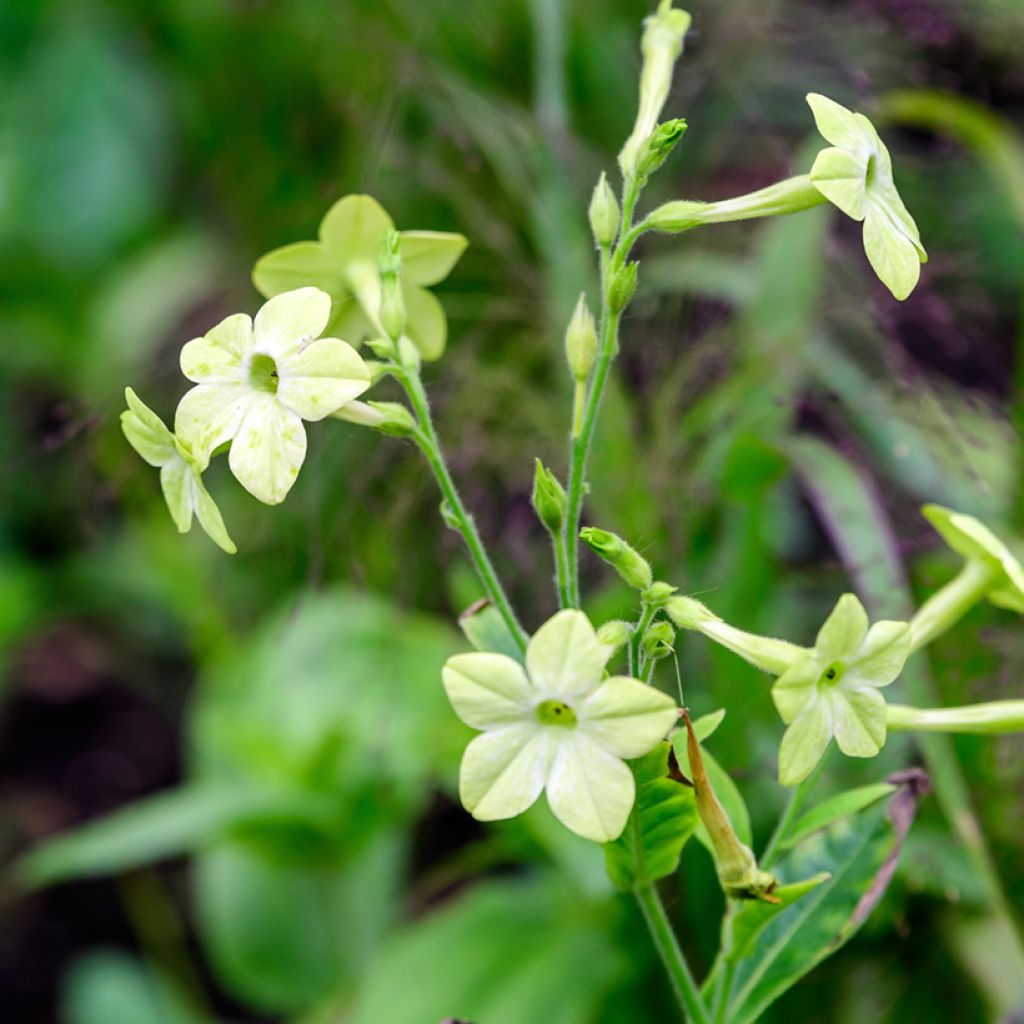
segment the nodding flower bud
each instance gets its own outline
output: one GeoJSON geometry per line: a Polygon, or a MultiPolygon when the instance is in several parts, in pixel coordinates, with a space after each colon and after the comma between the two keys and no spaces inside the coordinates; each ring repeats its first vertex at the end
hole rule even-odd
{"type": "Polygon", "coordinates": [[[610,311],[614,314],[621,313],[629,303],[635,291],[637,282],[638,262],[634,261],[623,266],[614,272],[608,287],[608,304],[610,311]]]}
{"type": "Polygon", "coordinates": [[[379,262],[381,286],[380,323],[392,340],[397,340],[405,330],[406,320],[406,309],[401,286],[401,271],[400,236],[397,231],[389,230],[386,235],[382,247],[379,262]]]}
{"type": "Polygon", "coordinates": [[[581,530],[579,536],[596,554],[613,567],[630,587],[643,591],[652,584],[652,571],[647,561],[621,538],[610,532],[595,528],[588,527],[581,530]]]}
{"type": "Polygon", "coordinates": [[[410,410],[400,403],[390,402],[371,401],[367,403],[371,409],[380,414],[383,419],[375,426],[378,430],[387,435],[397,437],[408,437],[415,433],[418,425],[410,410]]]}
{"type": "Polygon", "coordinates": [[[578,381],[586,381],[596,361],[597,345],[596,329],[594,319],[587,305],[585,293],[581,293],[566,331],[565,340],[566,359],[573,377],[578,381]]]}
{"type": "Polygon", "coordinates": [[[668,622],[658,621],[651,624],[644,633],[641,641],[643,649],[649,659],[657,660],[667,657],[673,653],[676,632],[668,622]]]}
{"type": "Polygon", "coordinates": [[[636,176],[643,181],[661,167],[687,129],[687,122],[682,119],[673,119],[659,125],[641,145],[636,158],[636,176]]]}
{"type": "Polygon", "coordinates": [[[656,581],[642,593],[642,600],[647,604],[654,607],[661,607],[677,590],[676,586],[660,581],[656,581]]]}
{"type": "Polygon", "coordinates": [[[557,535],[562,528],[566,516],[568,500],[565,490],[552,472],[543,466],[540,460],[536,458],[532,497],[532,505],[539,519],[550,532],[557,535]]]}
{"type": "Polygon", "coordinates": [[[701,749],[688,714],[684,709],[683,717],[687,732],[687,752],[698,812],[711,840],[718,878],[726,896],[733,899],[754,900],[777,904],[781,901],[772,894],[778,882],[771,874],[759,869],[756,859],[751,849],[739,840],[727,815],[712,787],[703,763],[701,749]]]}
{"type": "Polygon", "coordinates": [[[603,171],[592,195],[588,212],[590,225],[596,244],[602,248],[611,246],[617,236],[620,219],[619,207],[615,196],[607,180],[607,175],[603,171]]]}
{"type": "Polygon", "coordinates": [[[633,633],[632,625],[622,620],[611,620],[599,626],[596,631],[598,641],[615,651],[625,646],[629,641],[633,633]]]}

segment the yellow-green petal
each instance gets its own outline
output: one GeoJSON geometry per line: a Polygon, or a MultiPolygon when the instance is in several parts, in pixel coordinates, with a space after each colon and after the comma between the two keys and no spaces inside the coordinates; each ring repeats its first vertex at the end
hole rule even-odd
{"type": "Polygon", "coordinates": [[[468,241],[462,234],[428,231],[402,231],[400,238],[400,250],[403,280],[411,284],[427,287],[435,284],[446,278],[467,247],[468,241]]]}
{"type": "Polygon", "coordinates": [[[854,691],[837,690],[832,693],[833,728],[836,740],[841,751],[848,756],[859,757],[873,757],[879,752],[886,740],[886,707],[884,697],[875,689],[863,689],[854,691]]]}
{"type": "Polygon", "coordinates": [[[851,666],[851,670],[842,682],[846,682],[852,677],[856,677],[858,684],[879,687],[887,686],[899,676],[910,653],[911,635],[909,624],[905,622],[882,620],[872,625],[851,666]]]}
{"type": "Polygon", "coordinates": [[[279,294],[267,301],[256,315],[253,326],[255,348],[280,360],[294,355],[300,347],[320,337],[330,317],[331,309],[331,298],[327,293],[315,287],[306,287],[279,294]]]}
{"type": "Polygon", "coordinates": [[[317,421],[332,413],[367,390],[370,384],[370,373],[362,359],[348,343],[334,338],[322,338],[307,345],[298,352],[279,359],[277,363],[278,379],[277,400],[307,420],[317,421]]]}
{"type": "Polygon", "coordinates": [[[846,149],[856,149],[871,141],[869,136],[865,136],[864,123],[866,119],[827,97],[816,93],[811,93],[806,96],[806,100],[811,109],[819,133],[834,146],[846,149]]]}
{"type": "Polygon", "coordinates": [[[180,533],[188,532],[191,527],[193,511],[192,477],[194,472],[181,457],[177,456],[161,468],[160,475],[161,488],[172,519],[180,533]]]}
{"type": "Polygon", "coordinates": [[[275,505],[284,500],[295,481],[306,454],[306,435],[300,416],[285,407],[274,396],[255,394],[249,401],[229,453],[229,465],[236,478],[254,497],[268,505],[275,505]]]}
{"type": "Polygon", "coordinates": [[[175,418],[175,433],[196,452],[196,457],[205,462],[213,451],[236,434],[253,394],[244,384],[238,383],[229,385],[213,384],[200,384],[188,391],[179,402],[175,418]]]}
{"type": "Polygon", "coordinates": [[[447,337],[447,322],[444,310],[439,300],[430,292],[416,285],[405,283],[403,289],[407,318],[406,333],[416,345],[424,360],[433,361],[439,359],[445,350],[447,337]]]}
{"type": "Polygon", "coordinates": [[[817,764],[825,750],[831,737],[831,710],[829,702],[819,698],[804,710],[788,727],[783,737],[779,755],[779,780],[783,785],[792,786],[806,778],[817,764]]]}
{"type": "Polygon", "coordinates": [[[602,674],[609,655],[608,648],[599,642],[591,624],[583,612],[568,609],[557,613],[537,630],[527,646],[526,666],[531,682],[541,698],[558,698],[571,704],[595,690],[600,683],[602,674]]]}
{"type": "Polygon", "coordinates": [[[456,655],[449,659],[442,671],[443,684],[452,707],[461,720],[471,727],[479,729],[492,729],[521,719],[530,714],[533,696],[529,682],[521,665],[513,659],[499,654],[479,652],[456,655]]]}
{"type": "Polygon", "coordinates": [[[599,742],[616,755],[623,758],[637,758],[651,751],[678,721],[678,710],[672,698],[653,687],[628,677],[617,676],[607,679],[575,709],[578,720],[578,729],[599,742]]]}
{"type": "Polygon", "coordinates": [[[385,236],[394,226],[390,217],[375,199],[368,195],[355,194],[343,197],[330,208],[320,225],[319,235],[330,259],[345,267],[354,262],[369,262],[376,267],[385,236]]]}
{"type": "Polygon", "coordinates": [[[151,466],[160,467],[177,456],[173,435],[160,418],[142,402],[131,388],[126,388],[125,394],[129,409],[121,414],[121,424],[124,435],[136,452],[151,466]]]}
{"type": "Polygon", "coordinates": [[[866,197],[866,174],[869,155],[861,151],[853,152],[845,149],[827,148],[817,155],[810,173],[812,183],[816,189],[843,212],[856,221],[864,220],[866,197]]]}
{"type": "Polygon", "coordinates": [[[899,228],[888,213],[875,204],[870,204],[864,220],[863,238],[866,255],[877,277],[888,288],[895,298],[902,301],[912,292],[920,277],[921,256],[917,245],[904,231],[899,228]]]}
{"type": "Polygon", "coordinates": [[[261,257],[254,266],[252,277],[255,287],[267,298],[295,289],[307,286],[316,287],[336,297],[344,294],[346,290],[343,266],[317,241],[302,241],[275,249],[261,257]]]}
{"type": "Polygon", "coordinates": [[[226,318],[200,338],[193,339],[184,345],[180,354],[180,366],[184,376],[197,383],[231,383],[242,379],[245,359],[252,348],[253,321],[246,314],[236,314],[226,318]]]}
{"type": "Polygon", "coordinates": [[[859,599],[851,592],[842,595],[818,633],[815,648],[821,659],[826,662],[834,658],[852,655],[864,640],[868,632],[869,622],[867,614],[859,599]]]}
{"type": "Polygon", "coordinates": [[[460,768],[460,800],[478,821],[499,820],[516,816],[526,810],[534,803],[546,783],[555,747],[549,731],[533,723],[517,723],[483,733],[472,740],[464,753],[460,768]]]}

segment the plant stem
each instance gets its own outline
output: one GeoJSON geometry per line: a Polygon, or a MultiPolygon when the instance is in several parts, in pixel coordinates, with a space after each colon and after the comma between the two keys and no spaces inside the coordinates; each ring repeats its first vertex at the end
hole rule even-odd
{"type": "Polygon", "coordinates": [[[643,636],[655,616],[657,608],[649,603],[643,602],[641,610],[641,614],[630,640],[630,666],[635,678],[641,678],[646,666],[647,659],[642,644],[643,636]]]}
{"type": "Polygon", "coordinates": [[[813,789],[835,750],[835,745],[831,742],[817,765],[809,775],[790,791],[789,799],[761,856],[759,866],[764,870],[768,870],[775,861],[807,797],[813,789]]]}
{"type": "Polygon", "coordinates": [[[677,941],[660,898],[653,883],[646,883],[637,887],[634,891],[651,933],[655,945],[673,985],[674,990],[687,1018],[694,1024],[712,1024],[706,1006],[677,941]]]}
{"type": "Polygon", "coordinates": [[[610,258],[603,251],[601,261],[601,308],[598,355],[593,377],[583,410],[582,424],[578,433],[574,427],[571,441],[567,515],[565,529],[565,543],[568,566],[568,588],[571,606],[578,607],[580,603],[578,572],[578,539],[585,482],[585,471],[610,367],[618,349],[618,331],[622,310],[611,311],[609,286],[616,272],[622,267],[639,231],[633,227],[633,215],[640,191],[640,184],[632,178],[625,181],[621,232],[615,249],[610,258]]]}
{"type": "Polygon", "coordinates": [[[979,560],[969,560],[957,576],[931,596],[918,610],[911,621],[911,650],[916,651],[949,629],[958,621],[976,604],[983,599],[998,577],[999,570],[979,560]]]}
{"type": "Polygon", "coordinates": [[[403,386],[419,424],[419,429],[413,437],[431,468],[447,505],[451,525],[462,535],[475,569],[489,597],[499,612],[519,648],[525,651],[528,637],[518,620],[472,518],[464,506],[441,450],[438,436],[431,416],[428,399],[417,369],[396,364],[395,374],[403,386]]]}

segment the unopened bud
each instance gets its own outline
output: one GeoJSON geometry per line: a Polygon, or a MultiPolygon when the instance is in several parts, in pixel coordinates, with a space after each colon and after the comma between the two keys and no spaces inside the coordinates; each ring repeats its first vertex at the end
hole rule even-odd
{"type": "Polygon", "coordinates": [[[633,633],[633,627],[628,623],[622,620],[610,620],[597,628],[596,635],[599,642],[609,647],[614,651],[624,647],[629,641],[633,633]]]}
{"type": "Polygon", "coordinates": [[[642,593],[642,600],[647,604],[654,607],[661,607],[677,591],[676,587],[665,582],[656,581],[642,593]]]}
{"type": "Polygon", "coordinates": [[[392,339],[397,340],[404,333],[406,322],[406,310],[401,284],[401,271],[400,236],[397,231],[389,230],[383,243],[379,263],[381,287],[380,321],[383,328],[392,339]]]}
{"type": "Polygon", "coordinates": [[[632,298],[636,288],[639,263],[635,261],[619,268],[613,275],[608,287],[608,304],[612,313],[617,315],[624,310],[632,298]]]}
{"type": "Polygon", "coordinates": [[[404,335],[399,339],[398,346],[398,352],[400,361],[404,367],[418,373],[422,362],[422,356],[416,344],[408,336],[404,335]]]}
{"type": "Polygon", "coordinates": [[[386,360],[394,356],[395,351],[395,346],[393,340],[389,337],[376,337],[367,339],[366,344],[376,356],[383,360],[386,360]]]}
{"type": "Polygon", "coordinates": [[[644,180],[661,167],[687,129],[687,122],[682,119],[672,119],[658,126],[640,146],[636,160],[636,176],[644,180]]]}
{"type": "Polygon", "coordinates": [[[600,557],[614,568],[628,585],[638,590],[644,590],[652,584],[652,571],[647,561],[621,538],[610,532],[595,528],[587,527],[580,531],[579,537],[600,557]]]}
{"type": "Polygon", "coordinates": [[[596,244],[602,248],[611,246],[617,236],[620,219],[619,207],[615,196],[607,180],[607,175],[603,171],[593,193],[588,212],[590,225],[596,244]]]}
{"type": "Polygon", "coordinates": [[[597,340],[595,321],[587,305],[585,293],[581,293],[565,333],[565,348],[567,361],[573,377],[578,381],[586,381],[596,360],[597,340]]]}
{"type": "Polygon", "coordinates": [[[649,625],[642,638],[642,647],[648,658],[658,660],[671,655],[674,649],[674,643],[676,632],[668,622],[658,621],[649,625]]]}
{"type": "Polygon", "coordinates": [[[532,505],[539,519],[552,534],[556,534],[562,529],[567,509],[567,495],[561,484],[552,472],[544,467],[540,460],[536,458],[532,497],[532,505]]]}
{"type": "Polygon", "coordinates": [[[381,422],[377,424],[377,429],[390,436],[399,437],[408,437],[417,431],[417,423],[410,410],[400,403],[371,401],[366,403],[382,417],[381,422]]]}

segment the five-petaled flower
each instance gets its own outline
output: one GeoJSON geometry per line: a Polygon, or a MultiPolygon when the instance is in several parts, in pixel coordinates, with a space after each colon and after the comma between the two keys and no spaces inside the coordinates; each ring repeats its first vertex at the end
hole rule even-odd
{"type": "Polygon", "coordinates": [[[189,532],[194,514],[206,533],[227,553],[235,553],[236,547],[227,533],[220,511],[200,479],[208,463],[208,456],[194,454],[190,446],[170,431],[159,417],[142,402],[130,387],[125,392],[128,409],[121,414],[122,429],[129,443],[146,462],[160,469],[161,487],[173,520],[180,533],[189,532]]]}
{"type": "Polygon", "coordinates": [[[634,777],[622,758],[635,758],[650,752],[677,721],[677,709],[671,698],[648,685],[627,677],[601,678],[612,649],[599,642],[587,617],[577,610],[560,611],[537,631],[527,647],[525,668],[509,656],[489,653],[469,653],[451,657],[443,669],[443,683],[454,709],[465,723],[483,732],[471,741],[462,758],[459,790],[463,804],[479,820],[507,819],[526,811],[544,789],[552,811],[571,831],[596,842],[614,841],[623,831],[635,797],[634,777]]]}
{"type": "Polygon", "coordinates": [[[842,753],[856,757],[875,757],[886,740],[886,703],[879,690],[893,682],[901,672],[910,651],[910,630],[907,622],[879,621],[869,627],[868,615],[855,594],[843,594],[819,632],[814,647],[801,653],[777,680],[772,689],[773,700],[787,728],[779,753],[779,779],[784,785],[794,785],[807,777],[817,764],[833,735],[842,753]]]}
{"type": "Polygon", "coordinates": [[[822,95],[812,93],[807,96],[819,133],[833,146],[818,153],[810,173],[812,183],[822,195],[855,221],[864,221],[863,238],[866,255],[877,275],[897,299],[905,299],[916,285],[920,275],[920,265],[928,259],[916,225],[898,193],[893,180],[891,157],[873,125],[863,114],[853,112],[822,95]]]}
{"type": "Polygon", "coordinates": [[[187,343],[181,351],[181,368],[186,377],[198,384],[180,400],[174,429],[202,459],[230,439],[229,465],[235,476],[252,495],[267,504],[280,504],[293,484],[306,454],[306,435],[302,420],[317,421],[333,413],[369,388],[370,374],[359,354],[344,340],[320,337],[330,317],[331,298],[318,288],[305,287],[279,295],[265,303],[252,321],[245,313],[228,317],[203,336],[187,343]]]}

